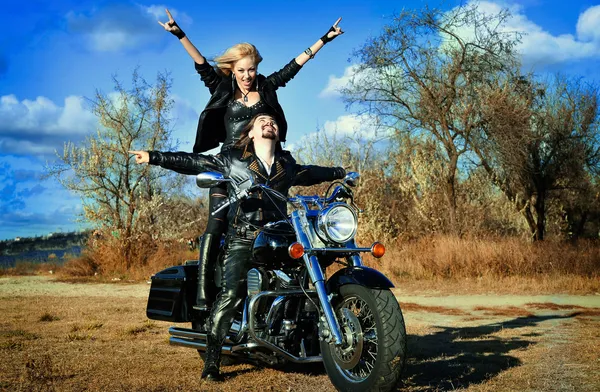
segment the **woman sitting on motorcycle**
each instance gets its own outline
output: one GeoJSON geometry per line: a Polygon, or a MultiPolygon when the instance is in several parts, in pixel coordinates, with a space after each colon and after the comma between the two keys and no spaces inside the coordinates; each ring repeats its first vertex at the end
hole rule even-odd
{"type": "MultiPolygon", "coordinates": [[[[207,61],[177,24],[167,9],[169,21],[159,24],[178,38],[187,52],[195,62],[195,67],[205,85],[209,89],[211,96],[199,119],[193,152],[198,153],[206,152],[222,143],[221,152],[229,149],[239,140],[242,130],[257,113],[270,113],[276,120],[279,125],[279,140],[284,142],[286,138],[287,124],[283,110],[278,101],[276,90],[280,87],[284,87],[299,71],[302,66],[310,59],[327,43],[344,32],[338,27],[341,17],[337,20],[327,33],[280,70],[266,77],[258,73],[258,66],[262,59],[257,49],[249,43],[238,44],[226,50],[223,55],[215,58],[216,70],[207,61]]],[[[227,229],[227,208],[214,215],[210,214],[206,230],[200,244],[197,305],[193,308],[201,311],[210,309],[211,293],[214,283],[210,280],[214,267],[221,237],[227,229]]],[[[212,212],[227,196],[226,186],[219,186],[210,189],[209,211],[212,212]]]]}
{"type": "MultiPolygon", "coordinates": [[[[346,172],[342,167],[332,168],[313,166],[305,166],[297,164],[289,152],[281,150],[279,139],[279,126],[274,117],[268,114],[259,114],[253,118],[243,132],[237,147],[223,152],[216,156],[177,152],[178,153],[131,151],[136,157],[136,163],[150,163],[185,174],[195,174],[206,171],[218,171],[239,184],[268,184],[271,188],[285,195],[293,185],[311,185],[343,178],[346,172]]],[[[252,256],[252,244],[258,230],[267,223],[281,220],[286,210],[285,202],[267,197],[260,190],[250,193],[249,197],[230,206],[228,217],[230,224],[227,231],[222,276],[222,288],[212,309],[208,334],[205,364],[201,377],[210,380],[219,380],[220,353],[223,341],[232,324],[234,316],[240,309],[246,294],[246,275],[251,266],[252,256]]]]}

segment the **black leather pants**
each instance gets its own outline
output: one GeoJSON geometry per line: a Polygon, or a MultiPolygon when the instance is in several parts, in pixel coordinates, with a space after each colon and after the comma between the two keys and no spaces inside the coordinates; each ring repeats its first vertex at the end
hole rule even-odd
{"type": "Polygon", "coordinates": [[[223,209],[216,215],[211,214],[227,197],[227,187],[225,183],[210,189],[208,225],[199,246],[198,283],[196,305],[198,309],[209,309],[215,298],[216,286],[213,278],[222,235],[227,231],[227,218],[228,208],[223,209]]]}
{"type": "Polygon", "coordinates": [[[222,235],[226,233],[228,225],[227,218],[228,208],[225,208],[215,215],[212,215],[213,211],[222,203],[227,200],[228,192],[226,182],[217,186],[210,188],[209,209],[209,214],[207,227],[205,232],[217,235],[222,235]]]}
{"type": "Polygon", "coordinates": [[[247,238],[229,235],[226,241],[226,249],[223,263],[222,278],[222,288],[218,295],[212,309],[210,329],[210,333],[217,344],[221,345],[226,335],[230,328],[236,314],[241,308],[247,293],[247,273],[251,266],[252,258],[252,250],[253,238],[247,238]]]}

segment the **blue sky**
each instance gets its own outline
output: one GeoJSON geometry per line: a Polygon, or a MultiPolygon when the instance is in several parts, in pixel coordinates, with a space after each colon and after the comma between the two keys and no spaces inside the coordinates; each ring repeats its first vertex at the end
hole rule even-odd
{"type": "MultiPolygon", "coordinates": [[[[55,150],[61,151],[64,141],[79,141],[96,128],[96,120],[86,109],[85,97],[92,98],[96,89],[110,93],[114,74],[127,83],[135,67],[150,81],[158,71],[170,71],[173,78],[174,115],[176,119],[174,136],[180,140],[182,150],[191,150],[198,115],[209,98],[194,69],[193,64],[177,40],[156,22],[166,20],[164,8],[169,8],[182,28],[205,56],[213,57],[235,43],[247,41],[256,45],[264,58],[258,71],[266,75],[280,68],[320,37],[339,16],[344,17],[340,25],[346,33],[328,45],[278,94],[289,124],[288,145],[303,143],[301,139],[319,127],[349,132],[362,122],[346,109],[335,89],[345,83],[351,71],[351,52],[362,45],[369,36],[377,35],[390,16],[402,8],[419,8],[427,3],[422,1],[305,1],[201,2],[173,1],[163,3],[152,1],[10,1],[3,5],[3,33],[0,39],[0,239],[47,234],[56,230],[69,231],[83,228],[75,220],[81,208],[78,197],[68,192],[53,180],[41,179],[44,164],[52,159],[55,150]]],[[[509,6],[514,16],[509,26],[526,32],[521,49],[525,66],[537,72],[560,72],[579,75],[590,81],[600,81],[600,6],[599,2],[526,0],[519,2],[483,2],[482,7],[491,11],[500,6],[509,6]]],[[[459,2],[447,1],[445,8],[455,6],[459,2]]]]}

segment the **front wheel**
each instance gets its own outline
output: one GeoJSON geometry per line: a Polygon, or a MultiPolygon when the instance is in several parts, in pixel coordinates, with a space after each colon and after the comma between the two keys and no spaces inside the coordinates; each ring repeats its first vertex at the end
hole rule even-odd
{"type": "Polygon", "coordinates": [[[340,391],[391,391],[399,381],[406,359],[406,334],[404,320],[398,303],[393,294],[387,289],[381,290],[371,289],[359,285],[349,284],[340,287],[339,294],[332,302],[342,332],[343,342],[341,346],[321,341],[320,345],[325,369],[333,385],[340,391]]]}

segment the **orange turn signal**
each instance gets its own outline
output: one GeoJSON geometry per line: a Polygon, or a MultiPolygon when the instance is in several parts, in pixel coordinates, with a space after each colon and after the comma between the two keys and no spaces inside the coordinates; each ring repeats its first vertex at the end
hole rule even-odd
{"type": "Polygon", "coordinates": [[[371,252],[374,257],[376,258],[380,258],[384,255],[386,250],[384,245],[382,243],[376,242],[372,245],[371,250],[371,252]]]}
{"type": "Polygon", "coordinates": [[[304,249],[303,247],[300,243],[296,242],[290,245],[288,249],[288,252],[291,258],[296,259],[297,259],[301,258],[304,254],[304,249]]]}

